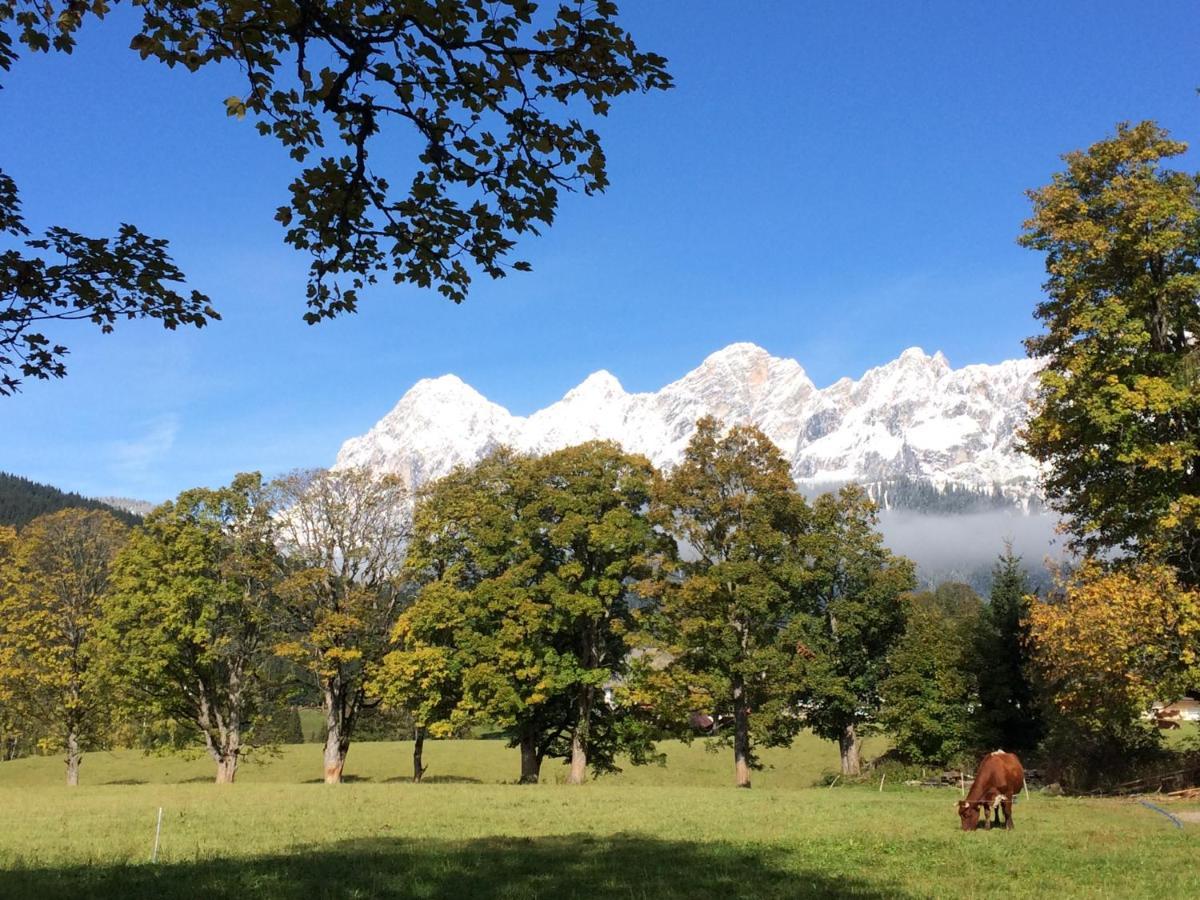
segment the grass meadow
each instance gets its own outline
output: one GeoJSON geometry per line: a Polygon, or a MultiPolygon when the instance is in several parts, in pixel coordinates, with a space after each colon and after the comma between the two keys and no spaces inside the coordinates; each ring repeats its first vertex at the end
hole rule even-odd
{"type": "MultiPolygon", "coordinates": [[[[539,897],[543,898],[1051,896],[1058,897],[1183,897],[1200,895],[1200,823],[1176,829],[1167,818],[1130,800],[1053,798],[1035,793],[1015,805],[1016,831],[961,833],[954,810],[957,790],[890,785],[813,787],[837,763],[834,747],[809,737],[786,751],[768,751],[750,792],[732,789],[730,753],[708,754],[702,744],[667,746],[667,765],[636,768],[577,787],[561,785],[562,767],[547,763],[541,786],[516,786],[517,754],[499,741],[429,742],[427,782],[408,784],[411,744],[359,743],[351,747],[346,785],[319,784],[320,746],[286,746],[280,754],[245,764],[235,785],[215,787],[208,759],[120,752],[88,754],[82,768],[83,786],[71,791],[62,786],[63,764],[56,758],[35,758],[0,764],[0,898],[318,897],[539,897]],[[165,810],[158,863],[149,863],[158,807],[165,810]]],[[[1190,812],[1200,806],[1174,803],[1171,812],[1190,812]]]]}

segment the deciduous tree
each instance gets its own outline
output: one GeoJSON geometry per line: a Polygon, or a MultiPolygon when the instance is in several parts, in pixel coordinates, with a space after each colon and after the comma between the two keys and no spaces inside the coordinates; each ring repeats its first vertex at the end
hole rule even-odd
{"type": "Polygon", "coordinates": [[[1136,722],[1155,700],[1173,697],[1192,687],[1200,673],[1200,592],[1181,587],[1172,569],[1160,564],[1142,564],[1129,569],[1106,570],[1098,563],[1090,560],[1069,576],[1063,576],[1054,596],[1031,603],[1030,619],[1035,661],[1058,711],[1098,732],[1114,722],[1136,722]]]}
{"type": "Polygon", "coordinates": [[[272,511],[259,474],[239,474],[227,488],[189,490],[151,512],[142,527],[136,530],[117,562],[111,595],[106,603],[105,632],[112,672],[129,699],[160,717],[197,730],[216,765],[216,783],[232,783],[266,691],[264,664],[271,653],[273,603],[280,570],[273,541],[272,511]]]}
{"type": "MultiPolygon", "coordinates": [[[[44,743],[66,752],[67,785],[77,785],[83,753],[102,725],[109,694],[100,676],[98,631],[102,617],[102,599],[108,588],[113,561],[127,537],[127,528],[106,512],[70,509],[39,517],[21,530],[12,559],[9,583],[0,595],[0,691],[22,717],[37,724],[44,743]]],[[[11,548],[11,531],[6,541],[11,548]]]]}
{"type": "Polygon", "coordinates": [[[1046,296],[1035,311],[1045,330],[1025,343],[1031,355],[1045,359],[1034,415],[1025,430],[1024,449],[1045,465],[1044,492],[1065,518],[1079,548],[1091,554],[1119,553],[1144,558],[1155,555],[1175,567],[1186,585],[1200,586],[1200,225],[1200,177],[1164,166],[1187,149],[1153,122],[1119,125],[1115,136],[1065,156],[1066,168],[1048,185],[1030,193],[1034,207],[1020,242],[1046,254],[1046,296]]]}
{"type": "Polygon", "coordinates": [[[529,544],[529,529],[525,521],[536,490],[532,460],[501,447],[471,467],[460,467],[426,489],[417,505],[407,567],[421,587],[413,604],[400,618],[393,636],[399,648],[388,667],[400,678],[395,687],[415,701],[422,668],[438,681],[424,697],[426,725],[434,733],[447,733],[483,718],[506,729],[521,753],[521,782],[537,782],[544,757],[562,733],[553,726],[563,709],[547,712],[550,703],[548,667],[553,663],[552,649],[546,645],[551,610],[533,592],[542,566],[529,544]]]}
{"type": "Polygon", "coordinates": [[[425,643],[412,634],[407,617],[411,610],[402,615],[393,631],[392,641],[398,648],[387,653],[368,684],[368,692],[381,701],[385,709],[402,710],[411,715],[413,723],[413,783],[420,783],[427,770],[424,754],[426,737],[440,738],[453,736],[457,731],[453,723],[462,696],[461,667],[451,646],[425,643]]]}
{"type": "MultiPolygon", "coordinates": [[[[19,674],[19,657],[16,652],[15,643],[6,637],[6,618],[0,615],[0,761],[16,758],[27,750],[28,734],[28,723],[21,715],[15,701],[13,686],[19,674]]],[[[9,526],[0,526],[0,609],[4,608],[14,596],[19,579],[16,568],[17,530],[9,526]]]]}
{"type": "Polygon", "coordinates": [[[804,682],[803,696],[807,723],[817,735],[839,743],[843,774],[855,775],[860,772],[862,727],[872,721],[880,705],[879,684],[886,671],[886,659],[905,628],[902,596],[916,586],[913,563],[888,551],[877,528],[877,508],[861,488],[851,485],[834,494],[824,494],[814,502],[805,553],[811,570],[804,615],[795,619],[794,630],[804,682]]]}
{"type": "Polygon", "coordinates": [[[499,451],[472,468],[457,471],[430,490],[418,509],[410,568],[424,584],[415,604],[400,618],[395,637],[402,648],[388,659],[394,690],[408,693],[422,717],[443,732],[480,717],[508,730],[522,754],[522,782],[537,781],[545,757],[569,758],[571,783],[582,783],[589,766],[598,772],[613,769],[619,750],[643,759],[649,748],[642,729],[629,727],[634,708],[604,699],[604,690],[616,692],[628,665],[630,632],[636,627],[631,591],[634,583],[648,574],[655,558],[669,549],[648,515],[656,473],[647,459],[623,453],[614,443],[592,442],[533,459],[499,451]]]}
{"type": "Polygon", "coordinates": [[[388,638],[405,601],[400,578],[410,527],[409,494],[399,477],[379,475],[360,469],[300,471],[283,477],[273,483],[278,541],[289,571],[280,586],[277,654],[298,664],[311,678],[322,699],[327,732],[324,754],[324,776],[326,783],[340,783],[356,720],[370,699],[366,685],[388,649],[388,638]]]}
{"type": "Polygon", "coordinates": [[[625,728],[636,711],[616,695],[627,672],[631,633],[640,627],[633,589],[655,571],[660,561],[673,555],[673,544],[658,530],[649,514],[659,474],[646,458],[626,454],[613,442],[590,442],[550,454],[539,461],[534,544],[545,565],[537,590],[558,614],[560,688],[571,700],[569,784],[583,783],[589,764],[598,771],[612,770],[617,750],[627,750],[642,760],[649,747],[633,740],[645,735],[637,726],[625,728]],[[605,700],[606,687],[618,702],[605,700]]]}
{"type": "Polygon", "coordinates": [[[726,429],[714,418],[701,419],[680,463],[665,481],[660,495],[667,527],[682,548],[678,572],[660,586],[658,628],[676,680],[690,688],[695,708],[733,726],[719,731],[717,740],[733,746],[735,785],[749,788],[751,770],[758,765],[754,747],[787,745],[804,724],[796,705],[801,693],[795,641],[787,637],[792,622],[802,611],[809,577],[803,554],[804,534],[810,526],[808,506],[795,488],[783,455],[758,428],[743,426],[726,429]]]}
{"type": "MultiPolygon", "coordinates": [[[[881,700],[879,718],[896,750],[905,758],[918,763],[942,765],[960,760],[976,743],[973,711],[978,702],[979,686],[977,652],[984,611],[982,600],[966,585],[942,584],[935,591],[913,594],[904,600],[905,630],[888,655],[887,674],[878,686],[881,700]]],[[[984,665],[990,665],[993,660],[990,649],[984,665]]]]}

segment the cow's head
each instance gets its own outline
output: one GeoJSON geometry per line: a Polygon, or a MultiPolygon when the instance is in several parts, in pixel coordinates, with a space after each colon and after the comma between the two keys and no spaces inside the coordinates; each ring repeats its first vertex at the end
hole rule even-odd
{"type": "Polygon", "coordinates": [[[960,800],[957,804],[958,813],[960,817],[963,831],[974,831],[978,825],[980,814],[979,806],[975,803],[971,803],[966,800],[960,800]]]}

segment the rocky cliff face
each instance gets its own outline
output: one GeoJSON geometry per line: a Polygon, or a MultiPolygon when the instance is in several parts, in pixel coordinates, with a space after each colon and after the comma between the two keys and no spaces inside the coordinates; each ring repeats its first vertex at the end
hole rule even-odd
{"type": "Polygon", "coordinates": [[[337,456],[337,467],[362,466],[400,474],[413,485],[441,476],[459,463],[471,463],[501,443],[539,454],[590,439],[610,439],[666,468],[679,459],[699,417],[710,414],[730,423],[754,423],[788,455],[797,482],[807,487],[851,481],[885,483],[898,480],[991,493],[998,491],[1018,502],[1036,496],[1036,464],[1015,450],[1015,432],[1024,419],[1036,385],[1037,361],[1022,360],[952,369],[943,354],[928,355],[916,347],[856,380],[846,378],[819,390],[796,361],[774,357],[754,344],[740,343],[716,352],[683,378],[653,393],[627,393],[610,372],[596,372],[554,404],[527,417],[515,417],[452,375],[419,381],[401,398],[397,406],[364,435],[346,441],[337,456]]]}

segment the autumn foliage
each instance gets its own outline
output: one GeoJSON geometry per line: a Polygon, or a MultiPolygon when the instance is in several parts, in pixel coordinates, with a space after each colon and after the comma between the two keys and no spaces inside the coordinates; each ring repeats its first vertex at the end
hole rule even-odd
{"type": "Polygon", "coordinates": [[[1051,754],[1069,758],[1076,764],[1077,780],[1102,778],[1105,769],[1130,765],[1139,754],[1159,746],[1142,717],[1155,701],[1174,698],[1198,683],[1197,648],[1200,644],[1200,592],[1181,587],[1174,572],[1165,565],[1147,563],[1108,570],[1095,561],[1088,561],[1072,574],[1060,579],[1059,590],[1047,600],[1034,602],[1029,613],[1034,662],[1052,718],[1051,754]],[[1055,754],[1055,744],[1064,752],[1055,754]]]}

